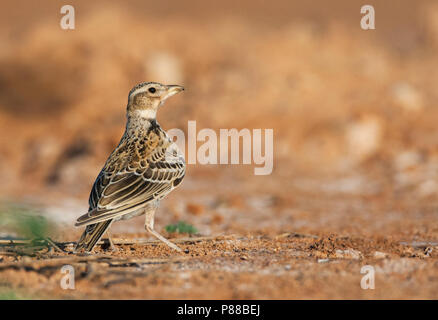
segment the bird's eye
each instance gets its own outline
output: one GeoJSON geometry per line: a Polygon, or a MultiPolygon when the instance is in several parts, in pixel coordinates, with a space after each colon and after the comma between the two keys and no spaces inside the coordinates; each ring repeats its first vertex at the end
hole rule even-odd
{"type": "Polygon", "coordinates": [[[152,87],[147,90],[151,93],[155,93],[156,91],[157,90],[153,87],[152,87]]]}

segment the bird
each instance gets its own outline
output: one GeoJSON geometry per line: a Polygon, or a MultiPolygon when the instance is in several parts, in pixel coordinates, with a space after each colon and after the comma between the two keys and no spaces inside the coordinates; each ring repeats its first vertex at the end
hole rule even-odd
{"type": "Polygon", "coordinates": [[[87,213],[80,216],[76,221],[75,226],[86,226],[84,231],[75,248],[75,252],[82,251],[91,252],[106,231],[111,248],[115,249],[109,230],[112,224],[120,220],[125,220],[145,214],[145,230],[175,250],[181,252],[181,249],[154,230],[154,216],[160,202],[164,198],[174,189],[180,185],[185,175],[186,165],[183,155],[176,144],[161,127],[156,119],[157,111],[169,97],[184,91],[184,87],[177,85],[164,85],[157,82],[143,82],[133,87],[129,92],[126,113],[127,118],[125,131],[119,143],[109,156],[97,177],[92,187],[89,198],[89,208],[87,213]]]}

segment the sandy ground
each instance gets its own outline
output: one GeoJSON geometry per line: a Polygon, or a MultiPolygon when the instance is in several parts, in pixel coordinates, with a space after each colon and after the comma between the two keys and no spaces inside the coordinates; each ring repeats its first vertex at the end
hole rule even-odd
{"type": "MultiPolygon", "coordinates": [[[[67,244],[64,254],[40,248],[14,248],[3,242],[0,246],[0,298],[115,299],[372,299],[438,299],[438,174],[437,96],[438,71],[438,7],[434,1],[375,1],[376,31],[360,30],[360,1],[335,0],[328,7],[325,2],[276,1],[267,6],[265,1],[224,1],[213,3],[197,0],[189,0],[175,4],[166,1],[90,2],[77,0],[76,30],[67,32],[59,27],[59,5],[52,1],[24,2],[1,1],[0,19],[0,208],[12,204],[24,204],[53,222],[49,236],[61,246],[78,240],[83,229],[73,227],[76,218],[86,212],[89,191],[97,174],[123,132],[126,97],[133,84],[147,80],[184,84],[186,92],[169,100],[157,116],[164,129],[179,128],[187,134],[188,120],[196,120],[198,131],[203,128],[274,129],[274,167],[271,175],[254,176],[254,165],[188,165],[184,183],[163,202],[156,216],[156,229],[179,244],[186,252],[177,253],[147,237],[142,217],[113,225],[113,233],[119,244],[117,253],[98,247],[94,256],[72,255],[67,244]],[[182,220],[199,230],[195,235],[165,233],[165,226],[182,220]],[[75,271],[75,290],[61,289],[61,266],[71,264],[75,271]],[[371,266],[375,272],[374,289],[361,289],[362,267],[371,266]]],[[[0,237],[21,236],[12,231],[2,217],[0,221],[0,237]]]]}
{"type": "MultiPolygon", "coordinates": [[[[305,299],[437,299],[438,245],[438,224],[432,203],[421,205],[401,197],[399,201],[380,196],[351,195],[348,190],[315,193],[296,189],[293,198],[293,211],[289,206],[290,198],[277,194],[276,199],[236,195],[232,198],[221,197],[220,201],[191,202],[190,195],[186,195],[187,207],[180,213],[172,213],[173,198],[157,215],[157,229],[177,243],[185,252],[179,253],[149,238],[143,231],[143,221],[141,217],[114,226],[117,251],[113,253],[105,242],[97,246],[94,256],[81,256],[42,249],[30,256],[0,252],[0,272],[3,291],[14,291],[15,297],[32,298],[80,299],[305,299]],[[174,214],[181,220],[188,221],[200,230],[198,235],[167,234],[162,228],[169,222],[175,221],[174,214]],[[62,265],[73,265],[75,272],[75,290],[61,289],[62,265]],[[361,286],[363,266],[371,266],[375,272],[374,289],[363,290],[361,286]]],[[[81,230],[72,231],[68,226],[60,229],[54,239],[76,241],[81,230]]],[[[66,242],[65,251],[71,251],[71,246],[66,242]]],[[[341,181],[335,180],[330,183],[336,186],[341,181]]],[[[4,246],[2,250],[12,250],[4,246]]]]}
{"type": "Polygon", "coordinates": [[[401,299],[410,298],[437,299],[436,284],[437,255],[429,245],[421,243],[414,246],[402,245],[393,239],[354,237],[333,235],[317,237],[309,235],[287,234],[275,236],[227,236],[201,241],[188,241],[179,244],[187,253],[177,255],[161,245],[120,245],[117,253],[97,252],[105,256],[93,256],[91,261],[86,258],[51,259],[52,266],[46,260],[20,259],[11,266],[7,261],[16,260],[4,255],[0,268],[4,286],[10,290],[14,289],[18,298],[87,299],[278,299],[401,299]],[[62,290],[60,283],[64,275],[60,270],[61,266],[69,264],[75,267],[75,290],[62,290]],[[375,269],[374,289],[361,289],[361,268],[366,265],[371,266],[375,269]]]}

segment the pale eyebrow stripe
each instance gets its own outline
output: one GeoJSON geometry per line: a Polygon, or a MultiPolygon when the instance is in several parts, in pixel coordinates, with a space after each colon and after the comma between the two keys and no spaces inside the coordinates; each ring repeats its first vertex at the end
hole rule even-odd
{"type": "Polygon", "coordinates": [[[131,93],[130,98],[130,99],[136,95],[143,92],[146,92],[148,88],[146,87],[142,87],[138,89],[137,89],[131,93]]]}

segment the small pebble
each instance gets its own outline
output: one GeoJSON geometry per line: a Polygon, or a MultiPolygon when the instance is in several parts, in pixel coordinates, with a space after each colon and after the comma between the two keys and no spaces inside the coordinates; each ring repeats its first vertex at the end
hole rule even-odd
{"type": "Polygon", "coordinates": [[[375,259],[384,259],[388,257],[388,254],[383,252],[376,251],[375,253],[374,251],[374,255],[373,255],[375,259]]]}
{"type": "Polygon", "coordinates": [[[426,257],[430,257],[431,253],[432,253],[433,249],[432,247],[427,247],[426,249],[425,247],[424,253],[426,257]]]}

